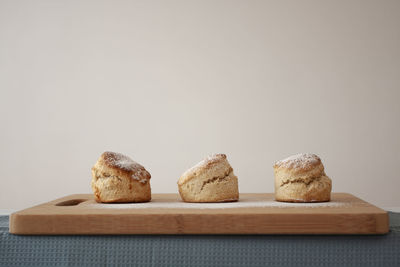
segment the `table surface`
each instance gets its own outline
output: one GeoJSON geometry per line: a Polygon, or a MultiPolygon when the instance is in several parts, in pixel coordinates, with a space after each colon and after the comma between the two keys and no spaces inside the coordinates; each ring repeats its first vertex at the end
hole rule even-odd
{"type": "Polygon", "coordinates": [[[77,266],[125,265],[136,266],[264,266],[268,265],[281,266],[400,266],[400,213],[390,213],[390,232],[385,235],[303,235],[297,236],[285,235],[149,235],[101,236],[21,236],[9,234],[9,216],[0,216],[0,266],[62,266],[66,265],[77,266]]]}

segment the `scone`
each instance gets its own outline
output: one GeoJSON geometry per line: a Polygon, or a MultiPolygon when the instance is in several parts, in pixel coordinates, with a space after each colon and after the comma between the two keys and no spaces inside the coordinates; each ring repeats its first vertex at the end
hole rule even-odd
{"type": "Polygon", "coordinates": [[[222,154],[216,154],[207,157],[196,165],[185,172],[180,178],[178,182],[179,193],[183,201],[188,202],[221,202],[236,201],[239,199],[238,184],[238,179],[234,174],[232,168],[227,160],[226,155],[222,154]]]}
{"type": "Polygon", "coordinates": [[[274,165],[275,185],[275,198],[277,201],[292,202],[321,202],[330,201],[330,195],[332,186],[331,179],[325,174],[323,165],[320,158],[314,154],[298,154],[276,162],[274,165]]]}
{"type": "Polygon", "coordinates": [[[151,176],[149,172],[142,166],[123,154],[112,152],[104,152],[92,168],[92,178],[91,185],[97,202],[103,202],[107,203],[116,202],[146,202],[151,200],[151,195],[150,180],[151,176]]]}

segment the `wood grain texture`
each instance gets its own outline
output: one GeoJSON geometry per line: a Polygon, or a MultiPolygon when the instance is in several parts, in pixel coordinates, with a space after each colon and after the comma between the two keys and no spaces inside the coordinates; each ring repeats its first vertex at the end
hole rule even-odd
{"type": "MultiPolygon", "coordinates": [[[[343,193],[332,193],[332,202],[339,202],[345,204],[336,206],[310,207],[292,205],[288,207],[267,206],[259,207],[245,207],[232,203],[232,208],[175,208],[171,205],[161,208],[125,208],[101,207],[101,205],[115,205],[113,204],[101,204],[94,202],[93,195],[85,194],[71,195],[11,214],[10,219],[10,233],[31,235],[84,234],[383,234],[388,232],[389,228],[387,212],[349,194],[343,193]]],[[[184,205],[177,194],[153,194],[151,205],[162,203],[178,203],[184,205]]],[[[253,201],[273,201],[273,194],[240,194],[240,202],[253,201]]]]}

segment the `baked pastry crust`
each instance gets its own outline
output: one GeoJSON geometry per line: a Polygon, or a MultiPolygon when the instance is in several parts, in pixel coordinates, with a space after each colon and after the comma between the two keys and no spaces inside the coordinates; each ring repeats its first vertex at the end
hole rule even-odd
{"type": "Polygon", "coordinates": [[[228,161],[225,154],[215,154],[210,156],[209,156],[185,172],[180,178],[178,182],[178,187],[180,195],[183,201],[188,202],[223,202],[236,201],[239,199],[238,184],[238,178],[234,175],[233,170],[228,161]]]}
{"type": "Polygon", "coordinates": [[[151,200],[150,174],[144,167],[123,154],[112,152],[104,152],[92,168],[92,178],[91,185],[97,202],[111,203],[114,202],[146,202],[151,200]]]}
{"type": "Polygon", "coordinates": [[[324,167],[320,158],[314,154],[298,154],[276,162],[273,167],[274,168],[275,182],[275,198],[277,201],[292,202],[323,202],[330,201],[330,196],[332,185],[331,179],[325,174],[324,167]]]}

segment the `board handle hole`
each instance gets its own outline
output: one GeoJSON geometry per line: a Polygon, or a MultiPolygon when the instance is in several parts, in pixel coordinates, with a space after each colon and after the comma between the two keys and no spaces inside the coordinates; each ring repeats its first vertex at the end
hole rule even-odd
{"type": "Polygon", "coordinates": [[[87,201],[87,199],[71,199],[73,200],[69,200],[65,201],[55,204],[57,206],[75,206],[85,201],[87,201]]]}

